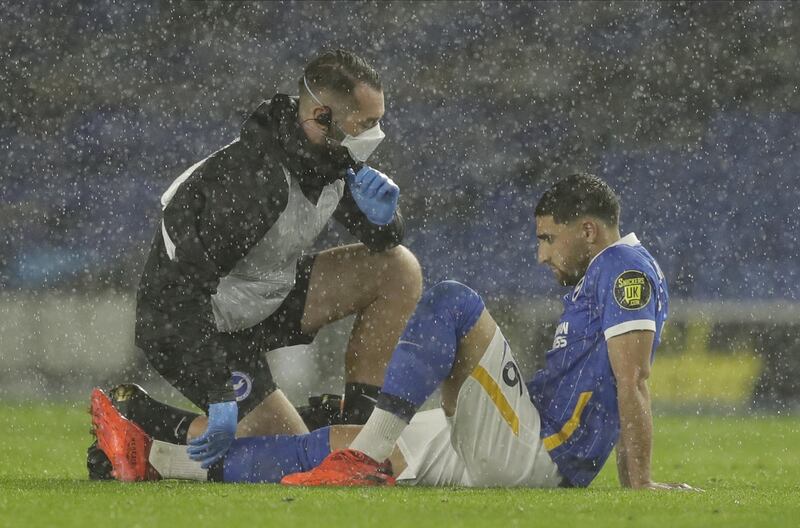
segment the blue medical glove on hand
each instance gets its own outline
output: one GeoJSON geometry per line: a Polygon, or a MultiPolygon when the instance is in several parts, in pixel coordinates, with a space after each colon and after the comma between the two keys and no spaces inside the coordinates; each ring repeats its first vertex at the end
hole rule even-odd
{"type": "Polygon", "coordinates": [[[238,421],[238,410],[236,401],[228,401],[209,405],[207,429],[201,436],[188,442],[187,452],[192,460],[201,462],[201,468],[206,469],[224,456],[234,439],[238,421]]]}
{"type": "Polygon", "coordinates": [[[391,222],[397,207],[399,196],[399,187],[386,175],[368,166],[365,166],[356,173],[351,169],[346,170],[347,183],[358,206],[371,222],[378,225],[385,225],[391,222]]]}

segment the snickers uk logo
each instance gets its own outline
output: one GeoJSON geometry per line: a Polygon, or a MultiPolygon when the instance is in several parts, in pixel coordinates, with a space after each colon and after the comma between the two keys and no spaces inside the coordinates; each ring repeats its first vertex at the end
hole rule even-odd
{"type": "Polygon", "coordinates": [[[562,348],[567,346],[567,336],[569,328],[569,321],[564,321],[559,324],[556,329],[555,337],[553,342],[552,349],[562,348]]]}
{"type": "Polygon", "coordinates": [[[628,270],[619,275],[615,280],[614,285],[614,297],[618,305],[624,309],[629,310],[638,310],[648,305],[651,295],[651,288],[650,283],[646,276],[643,272],[636,270],[628,270]]]}

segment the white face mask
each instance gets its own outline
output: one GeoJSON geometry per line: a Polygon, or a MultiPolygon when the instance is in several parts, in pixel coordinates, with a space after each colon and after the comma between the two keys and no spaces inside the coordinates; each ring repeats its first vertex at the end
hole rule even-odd
{"type": "Polygon", "coordinates": [[[384,132],[380,129],[380,123],[356,136],[346,134],[344,139],[341,141],[341,145],[347,148],[354,160],[364,163],[375,150],[385,137],[384,132]]]}
{"type": "MultiPolygon", "coordinates": [[[[380,122],[373,127],[355,136],[346,133],[335,121],[331,120],[332,124],[337,127],[344,137],[339,143],[348,150],[352,158],[356,161],[364,163],[375,150],[385,137],[384,133],[380,127],[380,122]]],[[[322,106],[327,106],[318,99],[316,95],[312,92],[304,75],[303,81],[306,89],[315,101],[322,106]]]]}

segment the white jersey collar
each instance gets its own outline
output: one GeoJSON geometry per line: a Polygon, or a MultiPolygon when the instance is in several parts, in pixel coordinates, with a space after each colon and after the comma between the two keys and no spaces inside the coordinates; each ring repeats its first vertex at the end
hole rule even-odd
{"type": "Polygon", "coordinates": [[[587,268],[599,257],[603,252],[610,248],[615,246],[622,245],[633,246],[640,245],[640,242],[635,233],[631,232],[605,248],[592,258],[587,268]]]}
{"type": "Polygon", "coordinates": [[[631,232],[617,241],[607,247],[619,245],[627,245],[631,246],[640,245],[640,242],[638,238],[635,233],[631,232]]]}

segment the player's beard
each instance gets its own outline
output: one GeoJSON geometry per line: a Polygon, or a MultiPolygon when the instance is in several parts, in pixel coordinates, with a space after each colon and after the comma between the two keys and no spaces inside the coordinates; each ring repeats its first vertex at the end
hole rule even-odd
{"type": "Polygon", "coordinates": [[[557,279],[562,286],[572,287],[577,285],[584,276],[589,264],[591,260],[589,255],[578,257],[579,262],[569,270],[565,270],[561,269],[555,270],[557,275],[557,279]]]}
{"type": "Polygon", "coordinates": [[[559,271],[557,275],[559,283],[563,286],[571,287],[577,285],[580,280],[583,276],[583,273],[577,274],[568,273],[559,271]]]}

